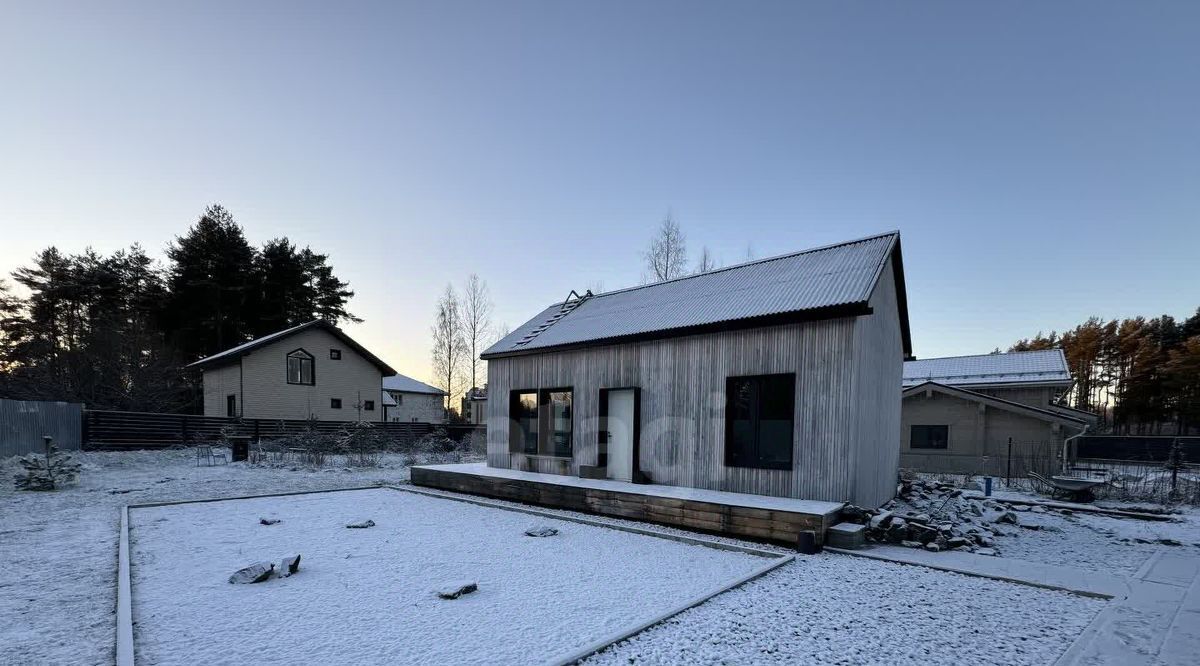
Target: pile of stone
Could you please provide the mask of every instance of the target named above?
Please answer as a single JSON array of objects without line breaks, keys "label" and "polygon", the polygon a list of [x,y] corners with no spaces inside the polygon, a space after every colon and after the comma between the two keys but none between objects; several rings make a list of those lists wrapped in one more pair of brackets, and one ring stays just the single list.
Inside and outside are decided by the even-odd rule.
[{"label": "pile of stone", "polygon": [[938,551],[959,549],[985,555],[998,555],[997,538],[1014,535],[1021,530],[1013,528],[1039,529],[1039,525],[1022,525],[1018,512],[1045,512],[1047,508],[1012,505],[997,499],[981,497],[951,484],[920,479],[902,481],[896,499],[876,510],[849,505],[842,510],[842,521],[866,525],[865,536],[868,541]]}]

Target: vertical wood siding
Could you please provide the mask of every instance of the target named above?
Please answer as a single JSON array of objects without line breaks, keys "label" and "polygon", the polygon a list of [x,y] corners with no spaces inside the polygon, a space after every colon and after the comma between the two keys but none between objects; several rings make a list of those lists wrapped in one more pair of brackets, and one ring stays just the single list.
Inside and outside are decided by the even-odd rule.
[{"label": "vertical wood siding", "polygon": [[870,299],[873,315],[858,318],[855,323],[853,364],[854,368],[854,403],[856,411],[852,438],[857,462],[852,470],[855,502],[869,506],[879,506],[895,495],[900,450],[896,445],[896,436],[901,424],[901,388],[903,369],[903,354],[895,286],[891,263],[889,259]]},{"label": "vertical wood siding", "polygon": [[[869,317],[836,319],[489,360],[488,461],[489,466],[578,475],[579,465],[597,465],[600,388],[641,387],[641,432],[640,467],[655,483],[728,491],[877,505],[891,496],[885,489],[895,484],[902,353],[890,267],[876,292],[892,295],[879,298],[881,310]],[[792,470],[769,470],[727,467],[724,463],[724,421],[726,377],[775,373],[797,374]],[[568,462],[509,453],[509,396],[510,390],[567,387],[574,388],[573,456]],[[860,328],[858,321],[889,317],[893,322]],[[866,426],[856,425],[864,418],[871,422]]]}]

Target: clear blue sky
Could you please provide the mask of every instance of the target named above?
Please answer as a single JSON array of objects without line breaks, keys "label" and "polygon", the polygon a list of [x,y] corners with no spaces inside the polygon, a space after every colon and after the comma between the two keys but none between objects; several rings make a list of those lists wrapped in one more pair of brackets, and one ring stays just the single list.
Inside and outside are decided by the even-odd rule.
[{"label": "clear blue sky", "polygon": [[348,330],[407,375],[429,379],[429,326],[439,289],[477,271],[493,288],[497,319],[514,326],[571,290],[600,282],[609,290],[639,281],[641,248],[668,208],[684,226],[693,255],[705,244],[725,263],[789,251],[898,228],[903,236],[915,349],[919,357],[986,352],[1038,331],[1070,326],[1091,315],[1187,314],[1200,304],[1200,2],[915,3],[482,2],[370,3],[219,2],[111,4],[9,3],[0,7],[0,267],[5,274],[48,244],[108,251],[138,241],[157,254],[212,201],[227,205],[257,243],[282,234],[331,254],[335,269],[359,292],[351,307],[367,321]]}]

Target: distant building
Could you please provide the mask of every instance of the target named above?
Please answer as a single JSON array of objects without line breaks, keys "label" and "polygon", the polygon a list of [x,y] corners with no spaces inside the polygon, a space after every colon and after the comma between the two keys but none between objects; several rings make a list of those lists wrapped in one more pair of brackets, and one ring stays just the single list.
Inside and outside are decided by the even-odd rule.
[{"label": "distant building", "polygon": [[1024,476],[1029,469],[1048,468],[1061,453],[1064,439],[1097,422],[1097,416],[1058,404],[1074,383],[1061,349],[1049,350],[914,360],[904,363],[902,423],[900,436],[901,466],[931,472]]},{"label": "distant building", "polygon": [[482,388],[478,388],[474,387],[467,391],[461,399],[461,409],[460,413],[463,419],[468,423],[477,425],[482,424],[486,424],[487,418],[487,388],[486,385]]},{"label": "distant building", "polygon": [[446,393],[439,389],[404,375],[397,374],[383,379],[384,405],[384,421],[396,422],[444,423],[446,419],[444,402]]},{"label": "distant building", "polygon": [[328,321],[316,320],[268,335],[204,358],[187,366],[203,372],[204,415],[211,416],[268,419],[309,419],[347,421],[383,421],[381,383],[396,373],[393,369]]}]

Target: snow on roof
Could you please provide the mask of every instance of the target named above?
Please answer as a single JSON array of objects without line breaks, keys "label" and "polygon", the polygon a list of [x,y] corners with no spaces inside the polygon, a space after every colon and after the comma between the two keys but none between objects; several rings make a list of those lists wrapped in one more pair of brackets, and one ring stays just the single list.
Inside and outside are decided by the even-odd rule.
[{"label": "snow on roof", "polygon": [[446,394],[442,390],[401,374],[383,378],[382,386],[384,390],[411,393],[420,393],[442,395]]},{"label": "snow on roof", "polygon": [[[832,317],[867,313],[866,305],[888,259],[896,255],[893,269],[900,276],[899,232],[890,233],[737,265],[696,275],[586,297],[578,301],[553,304],[486,350],[482,358],[588,343],[607,343],[634,336],[668,337],[670,331],[693,332],[698,328],[729,322],[811,311],[828,311]],[[902,280],[896,280],[906,352],[910,346]]]},{"label": "snow on roof", "polygon": [[1060,349],[924,359],[907,361],[904,364],[902,386],[907,387],[930,381],[952,386],[968,386],[1018,384],[1070,384],[1071,376],[1064,354]]}]

